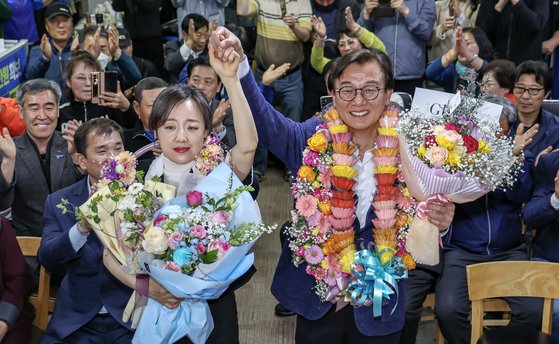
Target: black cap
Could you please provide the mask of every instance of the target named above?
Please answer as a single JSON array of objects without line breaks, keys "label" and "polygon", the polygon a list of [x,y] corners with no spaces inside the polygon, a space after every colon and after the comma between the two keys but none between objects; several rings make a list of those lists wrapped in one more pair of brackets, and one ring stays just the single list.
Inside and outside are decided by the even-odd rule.
[{"label": "black cap", "polygon": [[124,28],[120,28],[118,29],[119,35],[119,46],[122,50],[123,49],[127,47],[130,46],[131,42],[131,37],[129,31]]},{"label": "black cap", "polygon": [[46,7],[45,11],[44,16],[46,20],[49,20],[53,18],[58,15],[63,15],[68,17],[71,18],[71,13],[69,8],[67,5],[60,3],[52,3]]}]

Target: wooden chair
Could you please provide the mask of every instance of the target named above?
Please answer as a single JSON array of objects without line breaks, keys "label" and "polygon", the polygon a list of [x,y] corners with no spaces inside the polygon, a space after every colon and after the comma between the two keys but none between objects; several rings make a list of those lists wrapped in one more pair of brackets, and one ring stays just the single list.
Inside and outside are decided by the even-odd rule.
[{"label": "wooden chair", "polygon": [[521,261],[503,261],[475,264],[466,266],[469,297],[472,305],[471,318],[472,331],[471,336],[471,343],[476,344],[483,332],[484,303],[485,299],[508,297],[535,297],[544,298],[542,325],[542,333],[551,334],[551,320],[553,308],[553,299],[559,298],[559,264],[543,262]]},{"label": "wooden chair", "polygon": [[[53,312],[55,299],[50,296],[50,273],[41,265],[40,269],[38,293],[34,294],[29,297],[29,302],[36,308],[36,316],[33,324],[44,331],[47,327],[48,323],[48,314]],[[24,256],[29,256],[36,257],[40,245],[41,239],[40,237],[17,237],[18,242]]]}]

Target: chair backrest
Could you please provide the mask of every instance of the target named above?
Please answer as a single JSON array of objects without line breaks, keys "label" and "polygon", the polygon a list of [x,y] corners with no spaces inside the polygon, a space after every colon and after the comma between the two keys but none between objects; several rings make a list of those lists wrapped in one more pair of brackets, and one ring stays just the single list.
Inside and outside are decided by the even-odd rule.
[{"label": "chair backrest", "polygon": [[472,326],[471,343],[476,343],[482,333],[483,327],[483,300],[488,298],[509,297],[536,297],[544,299],[542,326],[542,332],[551,334],[552,300],[559,297],[559,264],[544,262],[520,261],[504,261],[469,265],[466,267],[469,296],[472,306],[471,322]]},{"label": "chair backrest", "polygon": [[[50,295],[50,273],[41,265],[40,270],[38,292],[36,295],[30,295],[29,302],[36,308],[36,314],[34,322],[35,325],[44,331],[48,324],[48,319]],[[24,256],[29,256],[36,257],[41,241],[41,237],[25,237],[21,236],[17,238],[18,242]]]}]

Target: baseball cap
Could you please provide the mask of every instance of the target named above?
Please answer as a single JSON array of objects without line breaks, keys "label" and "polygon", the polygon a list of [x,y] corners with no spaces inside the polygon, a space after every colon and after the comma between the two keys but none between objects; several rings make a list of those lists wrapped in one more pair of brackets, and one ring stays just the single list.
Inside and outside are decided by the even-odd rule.
[{"label": "baseball cap", "polygon": [[119,46],[122,50],[123,49],[127,47],[130,46],[131,42],[131,37],[129,31],[124,28],[120,28],[118,29],[119,35]]},{"label": "baseball cap", "polygon": [[69,8],[67,5],[60,3],[52,3],[46,7],[44,16],[46,20],[49,20],[53,18],[58,15],[63,15],[67,17],[71,18],[71,13]]}]

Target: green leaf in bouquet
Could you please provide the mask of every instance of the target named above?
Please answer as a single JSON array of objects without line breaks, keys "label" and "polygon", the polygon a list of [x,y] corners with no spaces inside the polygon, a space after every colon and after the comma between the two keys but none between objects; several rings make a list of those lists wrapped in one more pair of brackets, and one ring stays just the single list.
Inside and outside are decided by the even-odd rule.
[{"label": "green leaf in bouquet", "polygon": [[144,176],[145,172],[141,170],[137,170],[135,176],[138,182],[144,184]]},{"label": "green leaf in bouquet", "polygon": [[206,264],[210,264],[216,261],[217,259],[218,254],[218,250],[212,250],[210,251],[205,252],[207,253],[201,254],[199,256],[200,260],[204,263]]}]

